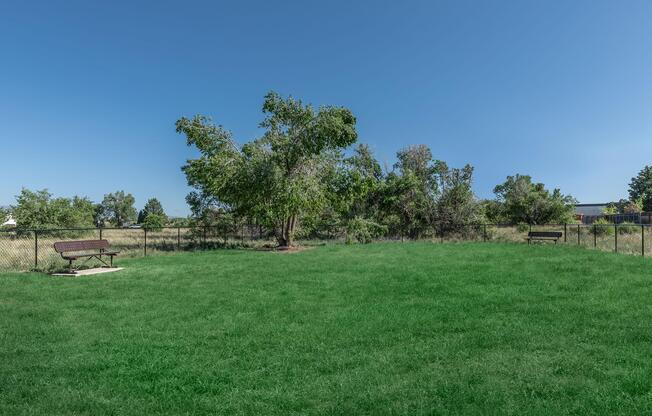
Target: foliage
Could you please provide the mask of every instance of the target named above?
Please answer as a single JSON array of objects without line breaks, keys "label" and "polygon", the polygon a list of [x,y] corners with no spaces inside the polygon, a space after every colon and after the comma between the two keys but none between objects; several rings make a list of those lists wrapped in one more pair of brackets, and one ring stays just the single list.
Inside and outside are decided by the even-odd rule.
[{"label": "foliage", "polygon": [[384,178],[380,165],[367,145],[359,143],[351,157],[345,159],[335,167],[332,175],[328,178],[329,192],[329,198],[335,212],[346,221],[359,216],[367,216],[371,217],[377,215],[379,192]]},{"label": "foliage", "polygon": [[142,210],[139,212],[137,222],[140,224],[144,223],[147,217],[152,214],[155,214],[163,219],[164,224],[167,219],[167,217],[160,202],[157,198],[150,198],[146,203]]},{"label": "foliage", "polygon": [[652,166],[646,166],[637,174],[637,176],[632,178],[629,185],[629,197],[630,201],[640,201],[642,210],[647,211],[652,211]]},{"label": "foliage", "polygon": [[365,243],[363,244],[369,243],[385,234],[387,230],[387,227],[365,218],[360,217],[356,217],[348,221],[347,227],[346,242],[348,245],[354,242]]},{"label": "foliage", "polygon": [[622,209],[622,212],[626,214],[633,213],[639,213],[643,211],[643,199],[639,197],[640,198],[638,198],[634,200],[630,200],[625,204],[624,205]]},{"label": "foliage", "polygon": [[486,222],[494,224],[499,224],[503,222],[507,221],[504,214],[504,210],[503,203],[497,200],[490,199],[486,199],[479,202],[481,211],[483,215]]},{"label": "foliage", "polygon": [[34,191],[23,188],[16,198],[16,205],[11,209],[16,217],[17,229],[39,229],[62,228],[85,228],[93,226],[93,218],[94,206],[88,198],[76,196],[72,198],[54,197],[46,189]]},{"label": "foliage", "polygon": [[602,210],[603,215],[614,215],[619,213],[619,209],[617,203],[613,202],[609,202]]},{"label": "foliage", "polygon": [[520,233],[528,232],[530,229],[530,224],[524,223],[518,223],[516,227],[517,231]]},{"label": "foliage", "polygon": [[465,229],[467,224],[482,221],[482,206],[476,199],[471,189],[473,169],[469,164],[461,169],[451,168],[443,161],[433,159],[430,149],[424,145],[406,147],[397,153],[398,162],[394,166],[395,170],[388,175],[383,185],[380,199],[381,217],[384,223],[396,233],[413,238],[433,233],[435,226],[445,224],[448,231],[460,231],[452,228]]},{"label": "foliage", "polygon": [[260,126],[266,130],[262,137],[239,147],[233,139],[231,134],[222,127],[214,125],[207,117],[198,115],[191,119],[183,117],[176,124],[176,131],[186,136],[188,145],[196,147],[200,153],[200,158],[189,160],[182,169],[186,175],[189,185],[197,189],[193,200],[208,201],[231,210],[237,215],[253,218],[275,231],[279,245],[291,245],[296,228],[303,217],[321,211],[326,199],[326,188],[323,180],[325,173],[332,171],[336,152],[354,143],[357,138],[354,115],[346,108],[325,106],[317,110],[291,97],[285,99],[271,91],[265,98],[263,105],[265,117]]},{"label": "foliage", "polygon": [[191,191],[186,197],[186,201],[188,204],[192,213],[191,217],[193,225],[210,225],[215,223],[218,217],[224,213],[225,209],[224,207],[215,197],[211,196],[204,192]]},{"label": "foliage", "polygon": [[419,178],[413,172],[407,171],[402,174],[393,172],[389,174],[384,184],[381,202],[381,208],[383,212],[383,221],[394,229],[392,234],[398,234],[412,238],[417,238],[432,227],[434,220],[434,201],[427,196],[422,190]]},{"label": "foliage", "polygon": [[168,221],[169,226],[176,227],[186,227],[190,226],[191,222],[191,218],[183,217],[170,217],[169,216]]},{"label": "foliage", "polygon": [[10,208],[8,207],[0,207],[0,227],[2,227],[2,224],[9,219],[9,218],[12,214],[12,212]]},{"label": "foliage", "polygon": [[614,234],[614,224],[610,222],[605,218],[600,218],[593,222],[593,226],[589,230],[590,233],[599,236],[605,236]]},{"label": "foliage", "polygon": [[105,194],[102,202],[101,202],[97,217],[99,225],[104,225],[108,223],[113,226],[120,227],[133,223],[137,218],[137,212],[134,206],[135,198],[130,194],[125,194],[125,192],[121,190],[114,193]]},{"label": "foliage", "polygon": [[641,197],[634,200],[621,199],[616,202],[611,202],[602,210],[605,215],[628,214],[639,213],[643,211],[643,201]]},{"label": "foliage", "polygon": [[[386,224],[394,226],[394,233],[413,238],[417,238],[426,233],[431,232],[436,218],[436,199],[438,195],[437,171],[441,162],[432,159],[432,153],[426,145],[418,145],[408,147],[398,151],[397,156],[398,161],[394,166],[394,171],[388,174],[383,185],[380,206],[383,211],[383,215]],[[388,221],[389,217],[394,221]]]},{"label": "foliage", "polygon": [[230,213],[240,221],[254,222],[267,230],[273,231],[280,245],[291,245],[293,237],[330,237],[339,230],[356,230],[362,220],[384,226],[388,235],[400,235],[415,239],[434,233],[436,227],[467,229],[469,224],[488,221],[496,223],[572,223],[575,199],[556,190],[548,191],[542,183],[535,183],[526,175],[509,176],[506,182],[495,187],[496,200],[478,202],[472,190],[473,167],[451,168],[443,161],[434,159],[430,148],[424,145],[407,146],[397,152],[397,161],[391,172],[385,173],[367,145],[358,145],[348,157],[342,156],[342,150],[356,140],[355,119],[348,109],[322,106],[318,111],[292,98],[283,98],[272,92],[265,97],[263,105],[264,121],[259,125],[266,130],[262,137],[241,146],[234,141],[231,133],[204,116],[198,115],[190,119],[183,117],[175,123],[177,132],[186,136],[187,144],[198,148],[200,157],[189,160],[182,168],[193,191],[186,198],[196,222],[213,225],[225,213]]},{"label": "foliage", "polygon": [[640,225],[635,224],[631,222],[623,222],[619,224],[618,223],[617,229],[619,234],[625,235],[626,234],[632,234],[639,233],[640,231]]},{"label": "foliage", "polygon": [[166,217],[160,214],[156,213],[151,213],[147,215],[147,216],[141,224],[145,228],[155,230],[159,230],[166,225]]},{"label": "foliage", "polygon": [[463,230],[467,229],[466,225],[481,222],[483,218],[482,213],[482,207],[477,201],[472,191],[472,182],[473,168],[468,164],[462,169],[449,168],[442,162],[439,166],[438,174],[440,183],[439,188],[441,192],[436,204],[437,221],[442,223],[449,224],[448,228],[453,227],[459,227]]},{"label": "foliage", "polygon": [[518,174],[514,176],[508,176],[504,183],[496,186],[494,190],[498,204],[493,207],[497,210],[492,212],[493,220],[511,223],[546,224],[569,222],[573,218],[575,199],[568,195],[563,195],[558,188],[551,192],[546,189],[543,183],[533,183],[530,176]]}]

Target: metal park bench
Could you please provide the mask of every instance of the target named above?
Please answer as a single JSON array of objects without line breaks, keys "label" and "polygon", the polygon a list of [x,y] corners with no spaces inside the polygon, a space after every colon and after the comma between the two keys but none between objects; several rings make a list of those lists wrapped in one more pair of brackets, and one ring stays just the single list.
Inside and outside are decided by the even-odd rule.
[{"label": "metal park bench", "polygon": [[562,237],[562,232],[537,231],[530,231],[526,239],[529,245],[533,240],[550,241],[554,241],[556,245],[558,240]]},{"label": "metal park bench", "polygon": [[[119,251],[109,251],[110,245],[108,241],[103,239],[101,240],[87,240],[69,241],[55,242],[54,247],[55,251],[60,254],[63,259],[69,261],[69,269],[72,270],[72,265],[73,261],[84,258],[86,262],[94,258],[100,261],[106,266],[113,267],[113,257],[119,254]],[[110,259],[110,265],[105,262],[102,258],[102,256],[108,256]]]}]

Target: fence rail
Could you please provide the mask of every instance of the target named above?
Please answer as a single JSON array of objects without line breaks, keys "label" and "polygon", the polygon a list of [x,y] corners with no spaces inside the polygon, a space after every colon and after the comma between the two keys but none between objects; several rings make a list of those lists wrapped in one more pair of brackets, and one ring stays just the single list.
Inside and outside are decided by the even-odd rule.
[{"label": "fence rail", "polygon": [[[222,247],[271,247],[276,244],[273,236],[260,227],[246,224],[227,228],[216,226],[144,228],[86,228],[10,230],[0,230],[0,270],[55,270],[65,267],[65,263],[53,248],[53,242],[75,239],[107,239],[113,247],[121,251],[120,257],[146,256],[170,252],[208,249]],[[399,235],[389,235],[376,239],[380,241],[395,240],[427,240],[440,243],[461,241],[508,242],[524,242],[528,231],[562,231],[561,244],[575,245],[593,249],[646,256],[646,241],[652,241],[652,224],[556,224],[534,225],[490,224],[436,224],[429,232],[411,238]],[[326,235],[300,240],[303,245],[327,241],[344,242],[346,236],[342,230],[337,231],[329,230]]]}]

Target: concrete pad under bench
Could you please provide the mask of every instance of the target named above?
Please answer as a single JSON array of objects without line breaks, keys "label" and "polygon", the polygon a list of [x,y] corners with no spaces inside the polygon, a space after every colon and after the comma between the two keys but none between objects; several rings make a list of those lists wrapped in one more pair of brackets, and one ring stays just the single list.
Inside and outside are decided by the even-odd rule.
[{"label": "concrete pad under bench", "polygon": [[78,270],[73,272],[67,273],[53,273],[52,276],[86,276],[105,273],[115,272],[124,269],[121,267],[115,267],[113,268],[95,268],[82,270]]}]

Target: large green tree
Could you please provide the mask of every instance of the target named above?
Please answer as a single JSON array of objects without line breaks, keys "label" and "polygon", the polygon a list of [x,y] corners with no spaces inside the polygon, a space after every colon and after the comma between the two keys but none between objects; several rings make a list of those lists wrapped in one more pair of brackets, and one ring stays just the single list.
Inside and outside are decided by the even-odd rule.
[{"label": "large green tree", "polygon": [[158,217],[156,221],[162,220],[164,222],[168,219],[165,213],[161,203],[157,198],[150,198],[146,203],[141,211],[139,211],[137,220],[139,224],[144,223],[149,215],[157,215]]},{"label": "large green tree", "polygon": [[381,207],[387,225],[399,229],[402,234],[416,239],[425,234],[434,232],[436,228],[446,227],[449,231],[453,228],[464,230],[464,225],[480,220],[480,207],[471,189],[473,169],[469,164],[460,169],[449,167],[446,162],[433,158],[431,150],[425,145],[412,145],[397,152],[397,162],[394,167],[395,171],[389,174],[384,184],[384,190]]},{"label": "large green tree", "polygon": [[432,227],[434,220],[434,198],[423,191],[422,183],[416,174],[410,171],[400,172],[390,172],[383,184],[380,209],[381,221],[394,233],[398,233],[402,236],[407,236],[411,238],[417,238]]},{"label": "large green tree", "polygon": [[637,175],[637,176],[631,179],[629,186],[629,195],[630,201],[640,201],[642,204],[643,211],[652,211],[652,166],[645,166]]},{"label": "large green tree", "polygon": [[345,223],[353,218],[360,217],[370,219],[376,216],[378,205],[379,191],[384,178],[380,164],[375,158],[369,146],[359,143],[351,156],[343,159],[338,165],[330,182],[332,190],[332,205]]},{"label": "large green tree", "polygon": [[72,198],[54,197],[46,189],[34,191],[23,188],[16,198],[16,205],[12,207],[12,211],[16,218],[18,229],[75,228],[93,227],[93,219],[94,205],[88,198],[76,196]]},{"label": "large green tree", "polygon": [[481,207],[472,190],[473,167],[467,164],[462,169],[454,168],[449,168],[443,161],[438,168],[438,176],[440,193],[436,204],[437,212],[437,221],[447,226],[450,231],[451,228],[458,231],[470,231],[466,225],[479,222],[483,219],[481,213]]},{"label": "large green tree", "polygon": [[99,211],[97,217],[100,223],[104,224],[107,222],[115,227],[121,227],[137,220],[137,212],[134,206],[135,199],[132,195],[121,190],[113,193],[105,194],[103,199],[99,207]]},{"label": "large green tree", "polygon": [[384,220],[390,228],[412,238],[417,238],[424,233],[430,230],[434,224],[436,212],[436,201],[439,191],[437,179],[437,173],[442,162],[433,159],[431,150],[425,145],[413,145],[397,151],[397,162],[394,166],[394,171],[388,175],[384,184],[381,205]]},{"label": "large green tree", "polygon": [[212,200],[213,206],[222,206],[239,215],[255,219],[275,232],[279,245],[291,247],[296,228],[303,217],[321,211],[326,200],[326,187],[323,180],[325,172],[332,172],[333,154],[354,143],[358,137],[355,128],[356,119],[348,109],[342,107],[324,106],[317,109],[291,97],[285,99],[273,91],[265,96],[262,109],[265,117],[260,125],[266,132],[258,139],[239,147],[228,130],[211,122],[207,117],[199,115],[190,119],[183,117],[176,122],[176,131],[185,135],[189,146],[195,146],[200,154],[199,158],[188,160],[183,169],[189,184],[197,189],[196,200]]},{"label": "large green tree", "polygon": [[500,222],[538,224],[561,223],[572,220],[576,200],[571,196],[562,194],[559,189],[555,189],[551,192],[545,188],[544,183],[533,183],[530,176],[517,174],[513,176],[508,176],[505,182],[496,186],[494,190],[496,197],[496,204],[490,204],[491,210],[488,214],[493,221]]}]

